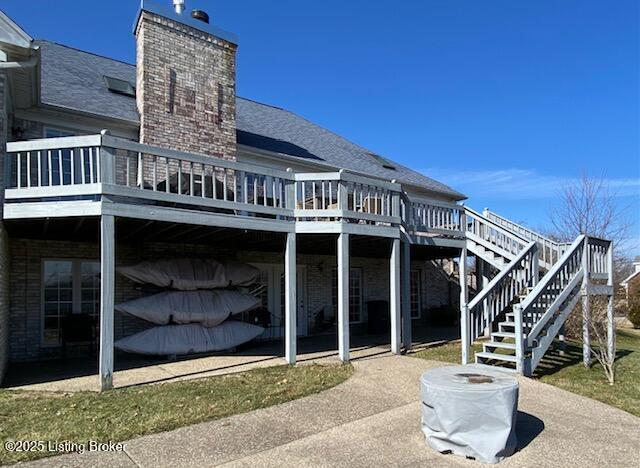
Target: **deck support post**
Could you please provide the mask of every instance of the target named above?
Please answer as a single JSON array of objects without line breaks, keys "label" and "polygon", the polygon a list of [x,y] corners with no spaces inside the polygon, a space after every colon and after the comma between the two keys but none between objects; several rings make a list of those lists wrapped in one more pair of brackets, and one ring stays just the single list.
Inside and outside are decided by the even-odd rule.
[{"label": "deck support post", "polygon": [[101,272],[100,301],[100,333],[99,356],[99,375],[101,392],[113,388],[114,324],[114,304],[115,282],[115,220],[113,215],[101,215],[101,260],[100,264]]},{"label": "deck support post", "polygon": [[[484,289],[488,285],[489,281],[488,273],[488,264],[483,260],[480,257],[476,256],[476,292],[478,293]],[[490,336],[491,330],[491,325],[488,320],[489,314],[489,306],[488,301],[484,300],[483,303],[483,314],[488,325],[484,331],[485,338]]]},{"label": "deck support post", "polygon": [[591,366],[590,321],[590,304],[589,289],[590,261],[589,238],[585,235],[584,242],[584,247],[582,259],[583,277],[581,295],[582,293],[583,336],[583,363],[586,368]]},{"label": "deck support post", "polygon": [[338,235],[337,253],[338,307],[338,347],[339,359],[343,362],[349,362],[349,278],[350,274],[349,257],[349,233],[342,233]]},{"label": "deck support post", "polygon": [[459,260],[459,272],[460,294],[460,320],[462,355],[462,364],[469,364],[471,342],[470,333],[470,325],[468,305],[467,268],[467,250],[466,246],[461,249]]},{"label": "deck support post", "polygon": [[616,348],[616,328],[614,316],[614,275],[613,250],[614,246],[613,241],[610,241],[606,256],[608,276],[607,284],[610,288],[607,306],[607,344],[609,356],[613,359],[615,358]]},{"label": "deck support post", "polygon": [[390,317],[391,339],[391,352],[394,354],[400,354],[401,350],[401,286],[400,263],[400,239],[392,239],[390,259]]},{"label": "deck support post", "polygon": [[284,267],[285,273],[285,292],[284,296],[285,306],[285,362],[292,365],[296,363],[297,343],[297,284],[296,273],[296,235],[294,231],[286,234],[285,257],[285,263]]},{"label": "deck support post", "polygon": [[412,344],[412,330],[411,307],[411,289],[410,289],[411,273],[410,243],[407,240],[402,243],[401,268],[401,279],[402,283],[401,294],[402,322],[402,342],[405,352],[410,351]]}]

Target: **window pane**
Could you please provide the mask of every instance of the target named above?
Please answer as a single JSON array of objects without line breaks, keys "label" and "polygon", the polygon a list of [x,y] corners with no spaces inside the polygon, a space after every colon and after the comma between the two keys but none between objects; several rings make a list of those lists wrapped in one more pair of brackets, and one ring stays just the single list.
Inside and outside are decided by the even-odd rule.
[{"label": "window pane", "polygon": [[72,293],[72,289],[70,288],[63,288],[59,289],[59,301],[72,301],[73,294]]},{"label": "window pane", "polygon": [[46,288],[44,292],[44,298],[45,302],[53,302],[58,301],[58,289],[56,288]]},{"label": "window pane", "polygon": [[81,312],[85,314],[96,315],[98,314],[99,306],[100,305],[96,302],[83,302],[81,308]]},{"label": "window pane", "polygon": [[[361,282],[362,270],[359,268],[350,268],[349,289],[349,318],[350,322],[360,322],[361,320],[362,299]],[[337,314],[337,288],[337,270],[333,270],[332,287],[332,301],[335,313]]]},{"label": "window pane", "polygon": [[45,303],[44,308],[45,317],[46,316],[57,316],[59,313],[58,306],[58,302],[53,302],[55,303]]}]

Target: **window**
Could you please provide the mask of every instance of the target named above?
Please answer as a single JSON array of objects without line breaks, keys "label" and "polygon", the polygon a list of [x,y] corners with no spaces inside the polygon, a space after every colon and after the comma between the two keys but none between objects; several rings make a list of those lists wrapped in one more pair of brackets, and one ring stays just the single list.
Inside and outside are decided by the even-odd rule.
[{"label": "window", "polygon": [[76,135],[72,132],[67,130],[51,127],[45,127],[44,132],[44,137],[47,138],[55,138],[72,136]]},{"label": "window", "polygon": [[410,270],[410,296],[411,318],[420,318],[421,314],[421,274],[420,270]]},{"label": "window", "polygon": [[43,322],[42,345],[47,346],[60,345],[61,335],[61,326],[62,318],[73,313],[79,313],[88,314],[96,318],[99,316],[100,278],[100,264],[96,261],[66,260],[45,260],[43,267]]},{"label": "window", "polygon": [[134,85],[128,81],[108,76],[103,76],[106,83],[108,90],[114,93],[132,97],[136,97],[136,89]]},{"label": "window", "polygon": [[[359,268],[351,268],[349,278],[349,319],[350,323],[358,323],[362,321],[362,270]],[[332,301],[334,310],[337,315],[338,293],[338,287],[337,270],[333,270],[332,295]]]}]

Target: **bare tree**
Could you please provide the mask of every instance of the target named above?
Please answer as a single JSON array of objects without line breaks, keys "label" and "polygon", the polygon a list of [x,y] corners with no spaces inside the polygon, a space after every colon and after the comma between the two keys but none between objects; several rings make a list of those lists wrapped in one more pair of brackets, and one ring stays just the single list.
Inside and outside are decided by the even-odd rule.
[{"label": "bare tree", "polygon": [[[614,264],[614,285],[619,283],[619,276],[615,274],[621,270],[626,258],[619,253],[624,251],[631,225],[627,213],[629,207],[622,207],[618,204],[604,177],[591,177],[585,171],[577,181],[568,184],[560,189],[557,203],[552,209],[550,215],[553,231],[552,236],[561,241],[572,241],[580,234],[612,240],[615,247]],[[586,321],[589,333],[593,338],[590,344],[590,353],[601,365],[609,383],[614,384],[614,374],[615,352],[611,352],[608,344],[607,321],[607,301],[601,298],[589,298],[589,319]],[[572,315],[572,320],[567,321],[567,334],[579,338],[582,325],[577,317],[582,317],[581,305],[578,305]]]},{"label": "bare tree", "polygon": [[583,172],[578,179],[563,186],[559,191],[557,203],[552,207],[550,215],[554,238],[571,243],[579,234],[584,234],[614,241],[617,252],[624,252],[631,226],[628,215],[629,207],[620,205],[615,201],[616,193],[612,193],[605,177],[591,177],[587,172]]}]

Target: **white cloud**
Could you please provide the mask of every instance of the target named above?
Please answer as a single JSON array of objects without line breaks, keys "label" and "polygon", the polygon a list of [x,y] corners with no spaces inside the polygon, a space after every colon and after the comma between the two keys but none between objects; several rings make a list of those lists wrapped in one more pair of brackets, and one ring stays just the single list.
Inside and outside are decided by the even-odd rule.
[{"label": "white cloud", "polygon": [[[553,175],[541,174],[534,170],[513,168],[509,169],[487,170],[455,171],[448,169],[431,168],[422,171],[425,175],[445,183],[453,188],[466,194],[469,198],[480,197],[491,199],[495,198],[508,197],[512,200],[526,200],[545,199],[554,197],[562,187],[576,181],[576,178],[564,177]],[[608,178],[606,181],[612,194],[616,196],[640,196],[640,178]]]}]

